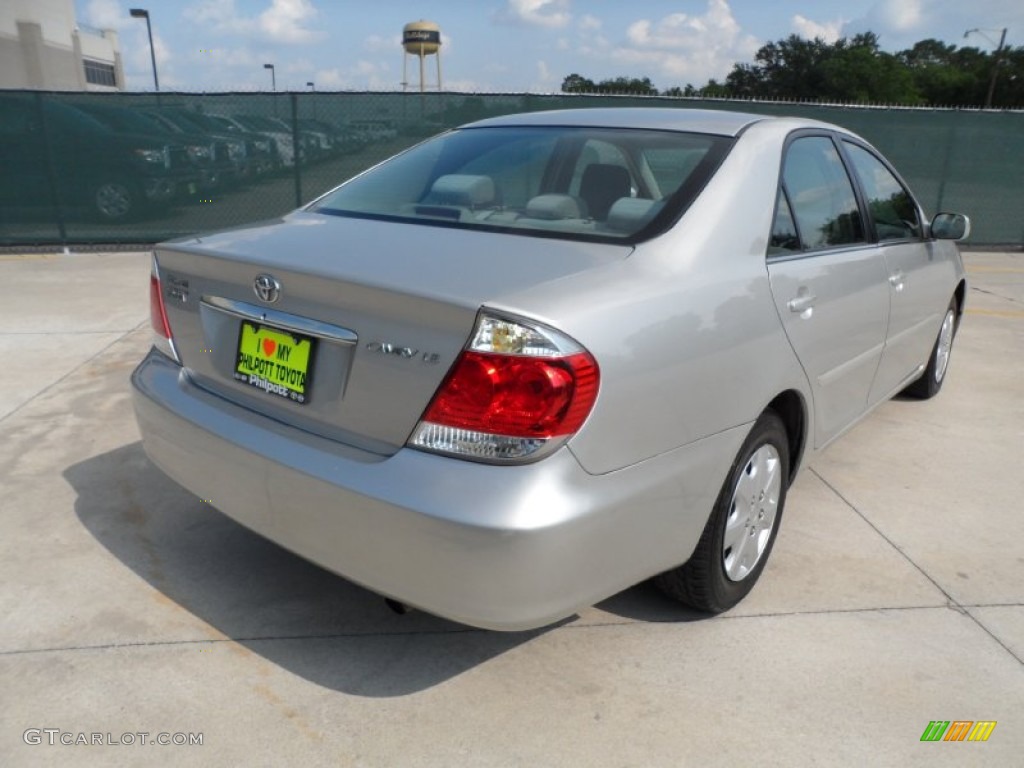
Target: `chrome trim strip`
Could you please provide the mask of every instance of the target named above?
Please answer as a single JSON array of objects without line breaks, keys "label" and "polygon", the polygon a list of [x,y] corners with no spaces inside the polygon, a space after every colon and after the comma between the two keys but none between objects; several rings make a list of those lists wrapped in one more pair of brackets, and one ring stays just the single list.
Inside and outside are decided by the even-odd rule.
[{"label": "chrome trim strip", "polygon": [[213,296],[203,296],[200,302],[214,309],[247,320],[268,324],[279,328],[345,345],[355,345],[358,340],[358,335],[349,329],[315,320],[244,302]]}]

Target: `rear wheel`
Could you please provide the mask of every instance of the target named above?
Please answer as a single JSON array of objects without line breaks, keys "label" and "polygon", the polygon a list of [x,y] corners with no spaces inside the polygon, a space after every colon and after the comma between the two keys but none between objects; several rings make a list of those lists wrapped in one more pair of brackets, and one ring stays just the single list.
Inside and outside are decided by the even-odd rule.
[{"label": "rear wheel", "polygon": [[733,607],[749,593],[765,567],[777,534],[787,493],[789,472],[789,452],[787,434],[781,418],[771,409],[760,416],[744,443],[724,484],[696,549],[688,562],[655,578],[655,583],[668,595],[694,608],[713,613],[718,613]]},{"label": "rear wheel", "polygon": [[957,327],[957,304],[955,297],[951,300],[924,373],[919,379],[907,387],[903,392],[907,395],[921,399],[927,399],[935,396],[940,390],[944,382],[947,371],[954,339]]}]

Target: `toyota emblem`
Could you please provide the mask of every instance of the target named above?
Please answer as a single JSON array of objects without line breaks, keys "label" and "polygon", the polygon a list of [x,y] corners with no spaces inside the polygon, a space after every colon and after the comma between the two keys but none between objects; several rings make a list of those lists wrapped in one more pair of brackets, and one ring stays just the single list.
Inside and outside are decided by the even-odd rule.
[{"label": "toyota emblem", "polygon": [[272,276],[268,274],[259,274],[254,281],[254,291],[261,300],[268,303],[275,303],[279,297],[281,289],[280,283]]}]

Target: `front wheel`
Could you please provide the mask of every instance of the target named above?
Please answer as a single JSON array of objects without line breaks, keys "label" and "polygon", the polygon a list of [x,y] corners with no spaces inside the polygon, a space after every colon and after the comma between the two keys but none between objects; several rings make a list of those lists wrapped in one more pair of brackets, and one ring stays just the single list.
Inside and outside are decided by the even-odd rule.
[{"label": "front wheel", "polygon": [[764,569],[778,532],[788,487],[789,471],[789,445],[784,424],[775,411],[767,410],[760,416],[743,444],[724,484],[695,551],[688,562],[655,578],[655,583],[668,595],[694,608],[712,613],[719,613],[733,607],[748,594]]},{"label": "front wheel", "polygon": [[93,211],[100,220],[111,223],[126,221],[135,217],[141,207],[142,197],[137,185],[125,179],[116,177],[102,180],[93,187],[91,193]]},{"label": "front wheel", "polygon": [[945,379],[951,354],[953,342],[957,328],[957,305],[955,296],[950,302],[946,312],[926,368],[922,376],[904,389],[904,394],[921,399],[927,399],[935,396],[941,389]]}]

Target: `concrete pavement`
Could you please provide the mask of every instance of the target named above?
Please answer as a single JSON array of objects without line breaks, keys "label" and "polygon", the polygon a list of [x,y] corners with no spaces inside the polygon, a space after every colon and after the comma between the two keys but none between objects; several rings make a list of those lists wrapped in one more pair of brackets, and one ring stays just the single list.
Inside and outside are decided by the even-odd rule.
[{"label": "concrete pavement", "polygon": [[[991,253],[966,255],[972,286],[945,390],[931,402],[897,399],[886,404],[802,472],[791,492],[778,542],[763,579],[746,601],[726,615],[710,619],[680,609],[647,585],[635,587],[553,628],[515,635],[476,631],[422,614],[393,616],[378,597],[310,565],[233,523],[167,479],[144,458],[129,402],[128,375],[148,347],[148,257],[143,253],[0,257],[0,623],[0,766],[26,765],[664,766],[711,765],[1016,765],[1024,754],[1024,544],[1018,534],[1024,471],[1024,255]],[[999,723],[986,743],[921,743],[921,735],[931,720],[990,720]],[[161,734],[202,734],[202,745],[151,744]],[[133,741],[129,744],[60,744],[63,740]]]}]

